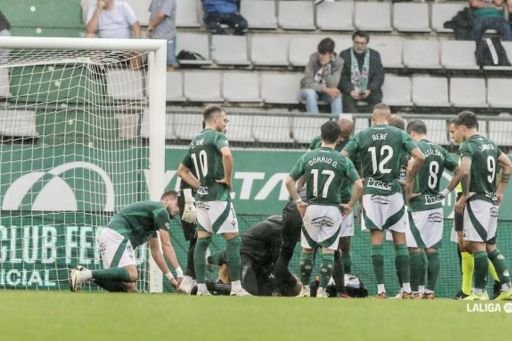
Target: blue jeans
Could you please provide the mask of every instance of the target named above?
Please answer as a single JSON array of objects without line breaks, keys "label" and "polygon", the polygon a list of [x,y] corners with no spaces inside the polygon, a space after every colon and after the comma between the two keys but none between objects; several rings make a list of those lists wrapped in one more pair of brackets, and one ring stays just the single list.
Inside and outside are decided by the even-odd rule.
[{"label": "blue jeans", "polygon": [[483,35],[487,29],[495,29],[500,35],[500,36],[503,41],[512,41],[512,32],[511,28],[506,20],[502,17],[485,17],[475,16],[473,24],[473,37],[477,43],[480,41]]},{"label": "blue jeans", "polygon": [[330,104],[332,114],[340,114],[343,112],[342,107],[342,103],[341,96],[337,96],[335,99],[325,94],[321,94],[312,89],[301,89],[299,95],[300,100],[305,102],[306,106],[307,113],[319,113],[318,106],[318,99],[325,101]]},{"label": "blue jeans", "polygon": [[177,65],[176,56],[176,37],[175,39],[167,40],[167,65],[170,66],[175,66]]}]

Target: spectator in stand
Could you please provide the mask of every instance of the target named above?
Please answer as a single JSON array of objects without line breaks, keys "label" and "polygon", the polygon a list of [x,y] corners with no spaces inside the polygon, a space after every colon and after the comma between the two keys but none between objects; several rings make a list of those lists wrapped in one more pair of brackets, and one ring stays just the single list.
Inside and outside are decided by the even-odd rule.
[{"label": "spectator in stand", "polygon": [[299,95],[300,99],[306,103],[306,110],[310,113],[318,113],[318,99],[324,100],[330,104],[332,114],[342,114],[342,103],[340,90],[336,87],[340,79],[343,66],[343,60],[334,52],[335,46],[335,42],[330,38],[323,38],[318,45],[317,52],[310,55],[309,61],[305,69],[305,74],[301,81],[301,89]]},{"label": "spectator in stand", "polygon": [[226,34],[226,32],[221,25],[222,24],[228,25],[233,30],[235,35],[244,35],[247,30],[248,24],[245,18],[240,15],[240,0],[201,0],[203,4],[204,20],[208,30],[213,34]]},{"label": "spectator in stand", "polygon": [[502,40],[512,40],[512,30],[504,16],[504,10],[505,0],[469,0],[469,4],[473,11],[474,16],[473,27],[473,37],[477,43],[479,42],[486,30],[491,29],[498,31]]},{"label": "spectator in stand", "polygon": [[148,26],[149,37],[153,39],[165,39],[167,42],[167,70],[169,71],[174,70],[174,67],[177,66],[176,59],[176,0],[152,0],[149,9],[151,14]]},{"label": "spectator in stand", "polygon": [[371,108],[382,100],[382,93],[381,88],[384,81],[384,70],[381,61],[380,54],[376,51],[367,47],[370,38],[368,33],[361,31],[357,31],[352,34],[353,47],[345,50],[340,53],[340,57],[345,61],[341,75],[341,79],[338,87],[343,95],[343,101],[346,112],[353,113],[357,112],[357,101],[365,101]]},{"label": "spectator in stand", "polygon": [[[140,25],[134,11],[129,4],[123,1],[111,0],[98,0],[97,3],[89,8],[86,21],[86,37],[129,39],[129,38],[136,39],[140,38]],[[138,69],[142,63],[141,56],[137,53],[131,52],[129,63],[131,69]]]}]

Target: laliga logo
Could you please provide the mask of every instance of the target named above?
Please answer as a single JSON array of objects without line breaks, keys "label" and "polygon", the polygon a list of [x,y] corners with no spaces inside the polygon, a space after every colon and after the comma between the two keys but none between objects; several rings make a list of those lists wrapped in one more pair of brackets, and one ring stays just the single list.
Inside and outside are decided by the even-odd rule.
[{"label": "laliga logo", "polygon": [[[80,168],[89,170],[99,175],[104,184],[106,201],[103,210],[106,211],[114,211],[114,188],[111,179],[105,171],[96,165],[86,162],[71,162],[56,167],[46,172],[31,172],[20,177],[13,182],[5,193],[2,208],[2,210],[16,210],[20,209],[24,199],[31,191],[35,192],[35,198],[32,203],[31,210],[36,211],[78,211],[77,199],[72,189],[67,182],[60,177],[61,174],[67,171]],[[43,183],[42,188],[38,192],[34,188],[38,180]],[[42,177],[48,178],[51,177],[48,181]]]}]

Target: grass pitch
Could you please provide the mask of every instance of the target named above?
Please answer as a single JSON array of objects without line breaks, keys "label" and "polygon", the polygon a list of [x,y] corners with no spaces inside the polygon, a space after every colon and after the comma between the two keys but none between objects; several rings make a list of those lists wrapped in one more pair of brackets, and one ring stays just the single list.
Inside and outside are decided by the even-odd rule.
[{"label": "grass pitch", "polygon": [[[411,301],[363,299],[265,298],[251,297],[196,297],[172,295],[88,293],[0,291],[0,320],[2,340],[166,340],[381,340],[491,340],[498,337],[509,337],[512,330],[512,313],[504,313],[504,303],[500,304],[501,312],[473,313],[467,311],[475,308],[474,303],[440,299],[433,301]],[[483,303],[481,309],[490,306]]]}]

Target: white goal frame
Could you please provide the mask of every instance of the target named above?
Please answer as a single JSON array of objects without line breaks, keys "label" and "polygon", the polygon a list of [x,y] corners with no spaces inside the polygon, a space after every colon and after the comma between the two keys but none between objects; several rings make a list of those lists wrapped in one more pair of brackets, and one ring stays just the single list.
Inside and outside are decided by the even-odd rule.
[{"label": "white goal frame", "polygon": [[[0,37],[0,49],[45,49],[68,50],[109,50],[146,51],[148,58],[148,82],[154,86],[148,86],[149,110],[149,153],[149,190],[150,200],[159,201],[164,188],[163,180],[165,169],[166,89],[166,65],[167,53],[165,40],[147,39],[140,40],[130,39],[69,38],[23,37],[10,37]],[[151,256],[149,260],[149,293],[163,292],[162,274]]]}]

